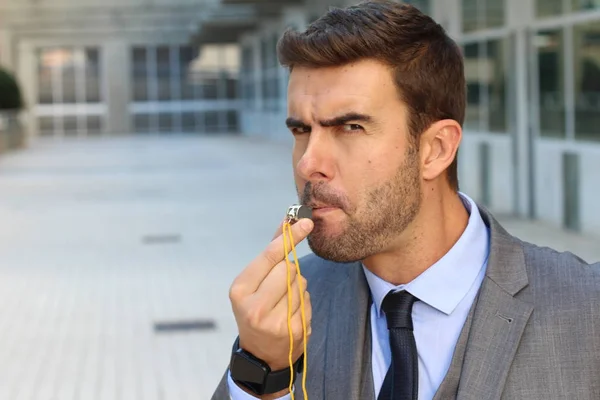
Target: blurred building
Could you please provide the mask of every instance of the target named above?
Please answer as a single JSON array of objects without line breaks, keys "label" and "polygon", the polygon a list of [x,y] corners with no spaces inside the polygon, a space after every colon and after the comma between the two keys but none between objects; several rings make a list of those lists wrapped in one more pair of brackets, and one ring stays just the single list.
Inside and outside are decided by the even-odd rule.
[{"label": "blurred building", "polygon": [[104,134],[207,131],[211,132],[238,131],[237,118],[238,103],[235,94],[239,62],[239,53],[235,44],[206,46],[201,53],[190,39],[202,20],[225,21],[246,16],[245,7],[224,10],[216,1],[188,0],[0,0],[0,64],[16,72],[26,97],[33,135],[42,137],[91,136]]},{"label": "blurred building", "polygon": [[[344,6],[356,1],[345,0],[0,0],[0,63],[16,70],[31,107],[31,120],[36,135],[47,136],[187,132],[234,132],[292,141],[285,127],[287,72],[278,65],[274,46],[285,28],[303,29],[331,6]],[[496,212],[539,218],[574,230],[600,234],[600,173],[600,127],[594,124],[600,120],[600,0],[409,0],[434,18],[460,43],[464,51],[469,94],[464,140],[459,154],[461,189]]]}]

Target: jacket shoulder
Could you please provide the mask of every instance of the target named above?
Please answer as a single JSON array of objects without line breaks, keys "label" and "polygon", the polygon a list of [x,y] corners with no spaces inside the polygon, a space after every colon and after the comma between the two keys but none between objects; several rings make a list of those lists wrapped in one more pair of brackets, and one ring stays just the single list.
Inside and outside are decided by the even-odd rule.
[{"label": "jacket shoulder", "polygon": [[600,306],[600,263],[589,263],[571,252],[561,252],[551,248],[540,246],[521,241],[523,248],[530,288],[536,298],[542,297],[547,300],[552,299],[562,303],[568,302],[572,305],[579,304],[594,304]]}]

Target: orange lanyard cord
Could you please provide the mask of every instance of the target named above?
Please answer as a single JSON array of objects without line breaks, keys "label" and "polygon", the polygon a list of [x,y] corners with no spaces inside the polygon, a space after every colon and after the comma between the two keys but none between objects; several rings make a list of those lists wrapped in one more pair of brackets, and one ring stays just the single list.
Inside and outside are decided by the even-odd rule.
[{"label": "orange lanyard cord", "polygon": [[304,362],[304,371],[302,375],[302,388],[304,396],[304,400],[309,400],[306,389],[307,369],[307,325],[305,308],[303,291],[300,285],[301,273],[293,238],[291,226],[289,222],[285,222],[283,226],[284,249],[287,267],[288,304],[288,328],[290,341],[289,362],[291,374],[289,389],[291,396],[291,400],[294,400],[293,385],[293,344],[292,321],[292,298],[291,275],[291,263],[289,259],[289,254],[290,250],[288,246],[286,235],[289,231],[289,238],[296,268],[300,301],[303,330]]}]

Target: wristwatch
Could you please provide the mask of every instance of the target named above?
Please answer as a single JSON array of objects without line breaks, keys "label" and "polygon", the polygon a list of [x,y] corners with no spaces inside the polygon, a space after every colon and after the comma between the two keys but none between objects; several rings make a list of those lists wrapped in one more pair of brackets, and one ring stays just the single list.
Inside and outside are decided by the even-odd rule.
[{"label": "wristwatch", "polygon": [[[290,383],[290,368],[286,368],[278,371],[271,371],[269,365],[249,352],[239,347],[239,336],[234,344],[229,368],[232,380],[236,383],[246,388],[256,395],[263,395],[276,393],[288,388]],[[304,356],[303,354],[293,366],[294,371],[293,382],[295,382],[297,373],[302,371],[304,362]]]}]

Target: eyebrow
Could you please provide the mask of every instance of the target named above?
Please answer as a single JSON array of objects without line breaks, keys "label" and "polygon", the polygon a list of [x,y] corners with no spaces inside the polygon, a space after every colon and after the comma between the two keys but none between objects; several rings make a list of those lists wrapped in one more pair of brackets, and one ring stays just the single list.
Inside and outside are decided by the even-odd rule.
[{"label": "eyebrow", "polygon": [[[327,120],[323,120],[319,121],[319,124],[324,127],[334,127],[344,125],[348,123],[353,121],[360,122],[367,122],[369,123],[373,121],[372,117],[367,115],[354,112],[350,112]],[[288,128],[310,128],[310,126],[298,119],[290,117],[286,119],[286,124]]]}]

